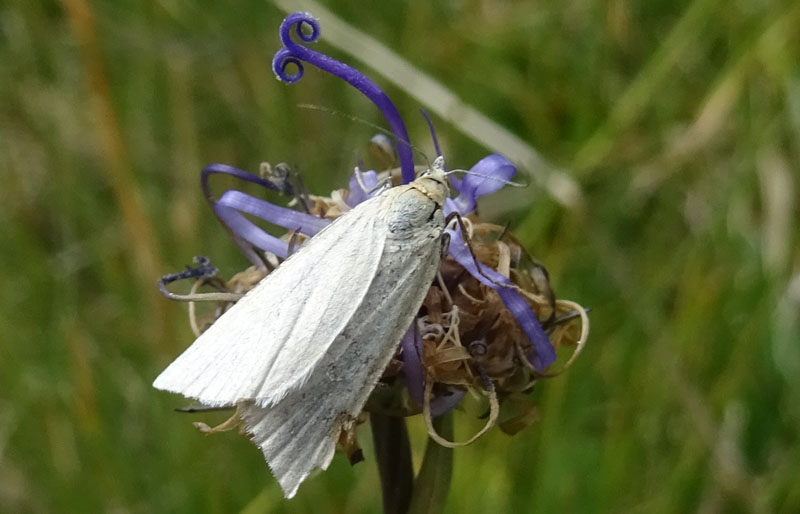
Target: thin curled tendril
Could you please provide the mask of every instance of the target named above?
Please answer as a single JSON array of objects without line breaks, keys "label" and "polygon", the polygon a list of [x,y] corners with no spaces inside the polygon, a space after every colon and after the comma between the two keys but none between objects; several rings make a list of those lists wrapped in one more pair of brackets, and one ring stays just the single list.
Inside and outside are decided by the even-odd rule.
[{"label": "thin curled tendril", "polygon": [[[303,62],[311,64],[347,82],[369,98],[380,110],[389,124],[396,140],[402,175],[403,183],[409,183],[415,179],[413,160],[407,131],[398,111],[386,94],[380,89],[376,83],[354,68],[328,56],[299,44],[292,39],[292,31],[303,43],[312,43],[320,37],[319,23],[310,13],[296,12],[286,17],[280,27],[280,36],[284,47],[275,54],[272,64],[273,71],[279,80],[293,84],[302,78],[304,71]],[[292,63],[298,70],[294,73],[287,72],[287,67]],[[304,32],[304,26],[311,29],[309,33]]]}]

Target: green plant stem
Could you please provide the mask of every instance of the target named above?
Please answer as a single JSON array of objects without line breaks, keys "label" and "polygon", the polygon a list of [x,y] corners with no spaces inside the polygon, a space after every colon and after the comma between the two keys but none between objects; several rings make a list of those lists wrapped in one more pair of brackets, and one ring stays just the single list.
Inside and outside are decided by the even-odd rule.
[{"label": "green plant stem", "polygon": [[[433,440],[429,438],[421,468],[415,480],[409,514],[440,514],[444,509],[449,491],[452,473],[453,459],[453,450],[442,446]],[[448,413],[433,419],[433,425],[436,431],[447,440],[453,440],[453,422],[452,413]]]},{"label": "green plant stem", "polygon": [[405,514],[408,510],[411,499],[413,487],[413,472],[409,438],[404,418],[375,413],[370,413],[370,419],[375,453],[379,471],[382,492],[383,510],[384,514]]}]

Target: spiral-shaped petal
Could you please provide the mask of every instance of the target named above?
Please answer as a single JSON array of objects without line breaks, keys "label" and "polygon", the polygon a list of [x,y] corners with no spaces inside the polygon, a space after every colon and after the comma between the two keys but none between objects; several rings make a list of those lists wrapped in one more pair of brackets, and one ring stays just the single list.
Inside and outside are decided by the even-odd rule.
[{"label": "spiral-shaped petal", "polygon": [[[303,43],[311,43],[319,39],[320,29],[318,21],[309,13],[298,12],[288,15],[281,24],[280,36],[284,46],[273,58],[272,68],[278,79],[290,83],[297,82],[303,75],[303,62],[311,64],[347,82],[366,96],[380,109],[390,126],[396,140],[404,184],[413,181],[415,177],[413,161],[407,130],[397,109],[385,93],[369,78],[354,68],[328,56],[306,47],[292,39],[292,31]],[[285,70],[290,63],[298,67],[297,72],[290,74]],[[304,32],[303,27],[309,27],[311,32]]]}]

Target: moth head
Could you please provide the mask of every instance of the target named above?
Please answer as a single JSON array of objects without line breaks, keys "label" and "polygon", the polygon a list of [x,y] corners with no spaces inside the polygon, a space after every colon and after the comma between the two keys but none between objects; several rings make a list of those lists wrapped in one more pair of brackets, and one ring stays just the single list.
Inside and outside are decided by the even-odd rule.
[{"label": "moth head", "polygon": [[443,156],[438,156],[427,170],[420,174],[414,182],[417,188],[439,205],[442,206],[449,195],[449,189]]}]

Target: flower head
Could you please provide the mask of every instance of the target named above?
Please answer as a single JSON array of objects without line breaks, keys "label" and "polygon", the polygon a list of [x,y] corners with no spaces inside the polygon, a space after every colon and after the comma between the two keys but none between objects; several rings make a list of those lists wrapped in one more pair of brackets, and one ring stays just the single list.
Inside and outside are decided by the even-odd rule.
[{"label": "flower head", "polygon": [[[377,389],[366,408],[410,415],[424,411],[427,420],[450,410],[459,404],[470,389],[488,396],[492,410],[487,427],[497,420],[500,403],[519,403],[519,394],[529,391],[536,379],[555,374],[547,371],[556,360],[556,347],[575,346],[574,359],[585,341],[588,327],[584,309],[572,302],[556,299],[543,266],[529,257],[518,240],[503,227],[481,221],[476,212],[478,198],[498,191],[516,172],[515,166],[501,154],[492,154],[480,160],[461,178],[450,175],[451,184],[457,195],[445,203],[445,213],[459,216],[463,221],[446,229],[450,239],[448,252],[415,320],[402,340],[395,359],[384,373],[383,386]],[[284,47],[275,54],[272,65],[277,78],[290,84],[302,79],[305,62],[335,75],[357,88],[381,110],[392,132],[394,144],[381,134],[371,142],[385,156],[383,169],[354,170],[345,189],[333,191],[329,196],[317,196],[306,192],[299,178],[284,165],[263,165],[259,176],[221,163],[207,166],[201,174],[202,189],[212,208],[252,266],[226,283],[211,275],[188,272],[169,278],[200,278],[192,293],[205,283],[227,294],[242,294],[331,221],[373,195],[380,183],[408,183],[416,177],[406,126],[393,103],[375,83],[354,68],[305,46],[320,38],[320,24],[308,13],[293,13],[284,20],[279,31]],[[289,207],[282,207],[238,190],[226,190],[218,199],[212,194],[208,180],[215,174],[229,175],[290,196]],[[282,238],[269,235],[244,215],[254,216],[288,230]],[[501,428],[511,433],[525,424],[512,416],[501,423]],[[211,313],[211,321],[222,313],[233,297],[226,297],[222,305]],[[203,330],[193,308],[190,313],[196,333]],[[201,298],[194,294],[184,297],[194,302]],[[431,123],[435,149],[440,153]],[[394,167],[394,155],[399,161],[399,170]],[[531,405],[524,414],[529,421]],[[389,388],[397,394],[383,395]]]}]

